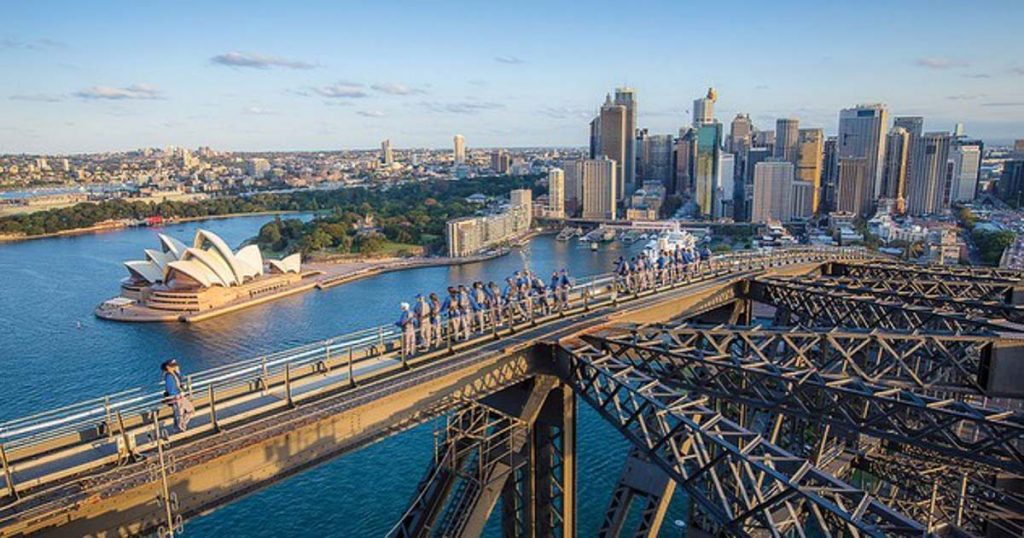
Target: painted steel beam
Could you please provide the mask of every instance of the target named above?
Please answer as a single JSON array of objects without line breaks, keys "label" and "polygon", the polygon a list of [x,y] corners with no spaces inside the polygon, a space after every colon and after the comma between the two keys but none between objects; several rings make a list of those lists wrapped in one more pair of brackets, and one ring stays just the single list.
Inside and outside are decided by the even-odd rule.
[{"label": "painted steel beam", "polygon": [[860,295],[836,290],[827,290],[804,284],[759,278],[751,281],[747,290],[749,299],[773,306],[777,309],[776,320],[779,325],[834,328],[838,327],[891,330],[920,331],[943,334],[989,334],[1008,329],[988,319],[951,312],[938,312],[931,308],[909,305],[901,300],[889,300],[865,294]]},{"label": "painted steel beam", "polygon": [[1024,284],[1024,273],[1013,270],[986,267],[925,265],[887,262],[882,260],[873,260],[869,262],[850,262],[844,261],[829,263],[829,273],[836,276],[867,276],[876,278],[896,280],[905,280],[923,277],[949,281],[973,281],[1019,285]]},{"label": "painted steel beam", "polygon": [[737,402],[752,407],[784,413],[815,422],[823,421],[835,428],[917,446],[955,457],[978,462],[997,468],[1024,474],[1024,414],[972,405],[953,399],[941,399],[920,395],[906,388],[891,387],[866,381],[849,373],[823,373],[809,360],[800,356],[782,357],[758,352],[745,346],[729,346],[719,351],[694,346],[692,339],[678,338],[671,332],[656,328],[647,328],[633,334],[615,337],[585,336],[587,343],[611,353],[618,360],[645,371],[668,383],[718,399]]},{"label": "painted steel beam", "polygon": [[953,295],[927,294],[915,290],[899,287],[890,281],[869,280],[863,281],[851,278],[800,278],[768,277],[763,280],[770,282],[793,283],[817,287],[827,291],[856,296],[870,295],[885,301],[901,301],[909,305],[919,306],[945,312],[995,320],[1004,320],[1017,324],[1024,323],[1024,306],[1008,304],[1004,301],[984,300]]},{"label": "painted steel beam", "polygon": [[809,462],[774,445],[760,435],[740,426],[709,407],[707,398],[687,392],[589,345],[581,344],[573,349],[562,347],[559,360],[566,378],[578,395],[690,493],[691,498],[730,535],[749,536],[766,532],[777,536],[791,531],[803,535],[814,529],[824,529],[833,535],[903,536],[921,536],[925,529],[920,523],[890,508],[859,489],[842,482]]}]

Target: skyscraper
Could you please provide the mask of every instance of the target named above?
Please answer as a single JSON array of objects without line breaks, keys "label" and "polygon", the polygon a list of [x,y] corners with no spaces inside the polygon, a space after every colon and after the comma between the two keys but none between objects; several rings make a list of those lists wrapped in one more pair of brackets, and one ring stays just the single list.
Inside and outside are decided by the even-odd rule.
[{"label": "skyscraper", "polygon": [[616,208],[618,201],[617,171],[618,167],[616,163],[605,156],[594,159],[582,160],[582,187],[583,201],[582,218],[587,219],[593,219],[612,220],[616,219]]},{"label": "skyscraper", "polygon": [[533,206],[532,203],[532,190],[528,189],[517,189],[510,191],[510,208],[521,208],[517,215],[521,222],[519,229],[529,229],[532,225]]},{"label": "skyscraper", "polygon": [[626,158],[627,138],[632,138],[632,134],[626,132],[627,122],[627,110],[625,106],[616,104],[612,101],[611,95],[607,95],[604,104],[601,108],[597,120],[597,153],[594,158],[605,156],[614,161],[616,165],[616,185],[619,190],[617,194],[617,199],[624,197],[625,187],[619,179],[624,176],[624,162]]},{"label": "skyscraper", "polygon": [[924,134],[913,144],[914,148],[913,165],[907,187],[907,210],[910,215],[917,216],[936,213],[944,208],[944,197],[947,173],[947,164],[951,137],[948,132],[931,132]]},{"label": "skyscraper", "polygon": [[916,155],[915,146],[923,134],[923,128],[924,118],[920,116],[899,116],[894,119],[893,124],[893,129],[899,127],[904,129],[908,132],[907,149],[907,160],[905,174],[905,182],[904,197],[906,197],[906,186],[912,178]]},{"label": "skyscraper", "polygon": [[560,218],[565,216],[564,212],[565,190],[565,179],[563,170],[556,168],[551,168],[548,172],[548,208],[549,216]]},{"label": "skyscraper", "polygon": [[685,128],[680,130],[680,136],[675,142],[673,153],[674,164],[672,186],[669,190],[670,193],[679,194],[690,194],[692,187],[692,169],[695,147],[695,132],[693,129]]},{"label": "skyscraper", "polygon": [[456,165],[465,163],[466,158],[465,149],[465,141],[463,136],[457,133],[454,137],[454,161]]},{"label": "skyscraper", "polygon": [[873,198],[871,175],[873,168],[870,159],[848,157],[839,159],[838,164],[838,180],[836,200],[836,207],[838,211],[864,216],[870,211]]},{"label": "skyscraper", "polygon": [[745,169],[742,182],[743,186],[742,200],[743,198],[742,208],[737,211],[742,213],[741,218],[745,221],[752,221],[752,213],[754,194],[754,175],[756,165],[771,158],[771,152],[768,148],[758,147],[753,147],[747,150],[744,165]]},{"label": "skyscraper", "polygon": [[638,173],[641,183],[649,181],[659,181],[667,190],[671,188],[673,157],[673,137],[669,135],[648,135],[641,137],[637,137],[639,153],[639,162]]},{"label": "skyscraper", "polygon": [[980,175],[980,168],[983,149],[981,142],[958,139],[953,144],[950,151],[950,160],[953,164],[950,193],[951,193],[951,202],[969,202],[974,200]]},{"label": "skyscraper", "polygon": [[821,185],[824,148],[824,130],[819,128],[812,128],[808,129],[799,129],[798,139],[796,170],[796,180],[811,183],[810,210],[812,214],[819,211],[822,189]]},{"label": "skyscraper", "polygon": [[626,193],[632,193],[637,187],[636,171],[637,151],[636,140],[637,116],[637,102],[635,89],[626,87],[620,87],[615,90],[614,104],[625,107],[624,129],[625,135],[624,139],[625,149],[621,167],[622,173],[621,182]]},{"label": "skyscraper", "polygon": [[581,209],[583,197],[583,160],[570,160],[561,162],[561,167],[564,174],[564,184],[565,212],[568,217],[576,216]]},{"label": "skyscraper", "polygon": [[696,128],[714,121],[714,114],[713,112],[714,104],[717,99],[717,94],[713,88],[710,87],[705,97],[694,100],[693,105],[693,127]]},{"label": "skyscraper", "polygon": [[722,124],[715,122],[709,122],[702,125],[696,129],[696,147],[693,166],[694,176],[694,200],[698,206],[700,215],[704,217],[710,217],[714,216],[715,204],[716,182],[719,178],[718,171],[720,150],[722,134]]},{"label": "skyscraper", "polygon": [[886,107],[882,104],[867,104],[840,111],[837,144],[837,158],[840,162],[845,159],[865,159],[867,178],[870,189],[869,202],[878,197],[880,193],[885,150],[885,130],[888,122],[887,118],[888,114]]},{"label": "skyscraper", "polygon": [[881,196],[895,201],[897,213],[905,212],[906,181],[909,160],[910,134],[905,127],[896,126],[887,134],[886,154],[882,181]]},{"label": "skyscraper", "polygon": [[772,160],[757,163],[753,168],[753,201],[751,221],[757,223],[764,223],[773,221],[784,222],[791,221],[794,167],[790,162],[777,160]]},{"label": "skyscraper", "polygon": [[748,114],[739,113],[735,116],[730,125],[730,129],[727,147],[728,151],[738,155],[744,152],[751,144],[751,138],[753,131],[753,126]]},{"label": "skyscraper", "polygon": [[393,163],[393,153],[390,141],[389,139],[386,139],[381,142],[381,161],[384,166],[391,166]]},{"label": "skyscraper", "polygon": [[511,158],[506,150],[502,149],[494,151],[491,155],[491,167],[497,174],[507,174],[511,165]]},{"label": "skyscraper", "polygon": [[822,166],[821,195],[821,201],[819,210],[823,212],[835,210],[836,206],[837,185],[838,177],[837,142],[837,137],[831,136],[825,139],[824,146]]},{"label": "skyscraper", "polygon": [[997,194],[1003,200],[1017,208],[1024,207],[1024,173],[1024,160],[1020,159],[1016,159],[1004,162],[1004,168],[996,187]]},{"label": "skyscraper", "polygon": [[716,218],[734,218],[735,213],[734,208],[735,180],[735,156],[730,153],[720,153],[718,165],[716,171],[717,177],[715,183],[715,204],[713,216]]},{"label": "skyscraper", "polygon": [[799,121],[794,118],[783,118],[777,120],[774,150],[774,156],[791,163],[797,166],[799,141]]}]

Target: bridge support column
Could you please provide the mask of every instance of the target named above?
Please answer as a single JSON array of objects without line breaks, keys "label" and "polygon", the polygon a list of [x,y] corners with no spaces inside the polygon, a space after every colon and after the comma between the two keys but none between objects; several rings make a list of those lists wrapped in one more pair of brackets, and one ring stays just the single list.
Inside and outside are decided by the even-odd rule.
[{"label": "bridge support column", "polygon": [[657,537],[675,489],[675,485],[663,471],[644,457],[642,453],[635,448],[631,448],[618,483],[613,493],[598,535],[602,538],[620,537],[634,499],[638,498],[645,502],[638,528],[628,534],[635,537],[653,538]]},{"label": "bridge support column", "polygon": [[533,430],[534,491],[533,500],[533,510],[536,536],[556,536],[571,537],[576,535],[576,397],[568,385],[560,385],[550,393]]}]

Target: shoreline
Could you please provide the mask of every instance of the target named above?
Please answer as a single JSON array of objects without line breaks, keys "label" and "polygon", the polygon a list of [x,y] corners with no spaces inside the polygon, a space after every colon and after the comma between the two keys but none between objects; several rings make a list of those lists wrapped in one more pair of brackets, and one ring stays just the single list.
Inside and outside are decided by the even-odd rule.
[{"label": "shoreline", "polygon": [[[0,235],[0,244],[22,242],[40,239],[56,238],[118,231],[130,228],[145,228],[150,226],[131,226],[127,224],[116,223],[114,224],[99,224],[88,227],[36,235],[24,235],[20,236]],[[243,213],[233,213],[192,217],[180,217],[165,219],[160,226],[152,226],[153,229],[161,226],[200,221],[253,216],[262,216],[281,215],[303,213],[303,211],[285,210],[274,210]]]}]

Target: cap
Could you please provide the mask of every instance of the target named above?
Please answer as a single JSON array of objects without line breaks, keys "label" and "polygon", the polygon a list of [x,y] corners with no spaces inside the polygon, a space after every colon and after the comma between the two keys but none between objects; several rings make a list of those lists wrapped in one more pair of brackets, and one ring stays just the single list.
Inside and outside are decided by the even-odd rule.
[{"label": "cap", "polygon": [[405,302],[401,302],[400,306],[402,310],[406,310],[409,309],[409,304]]}]

